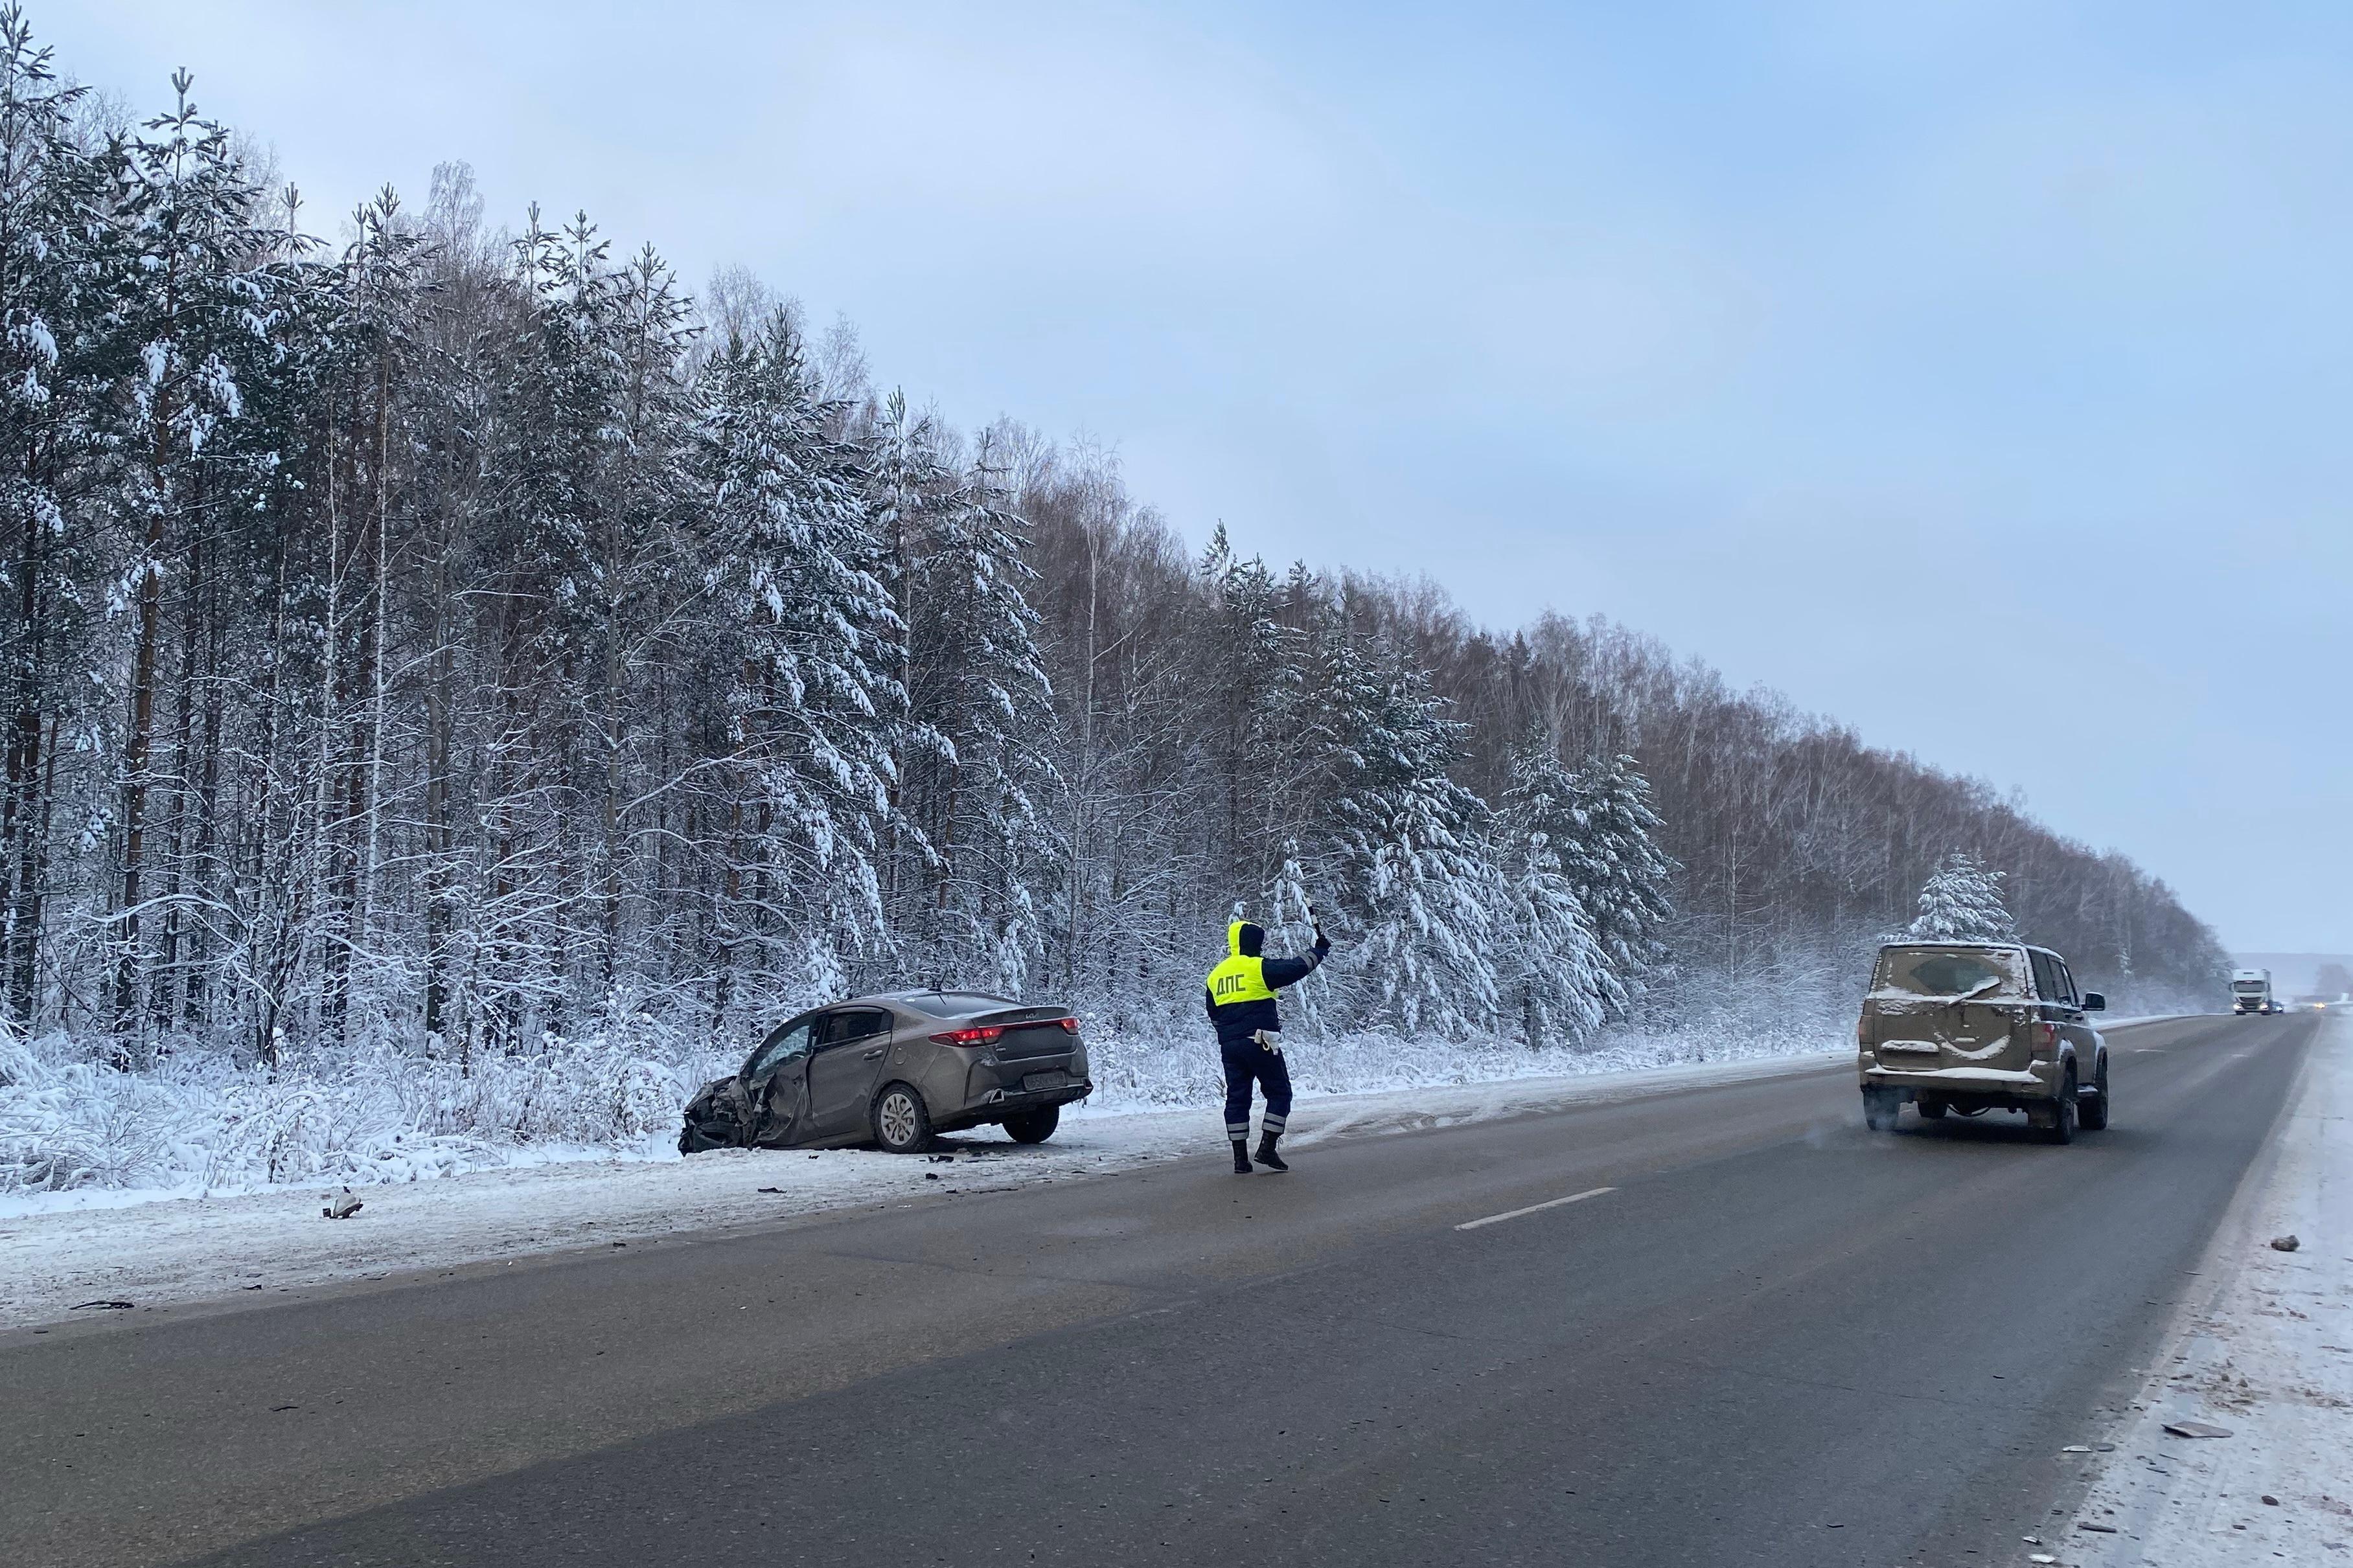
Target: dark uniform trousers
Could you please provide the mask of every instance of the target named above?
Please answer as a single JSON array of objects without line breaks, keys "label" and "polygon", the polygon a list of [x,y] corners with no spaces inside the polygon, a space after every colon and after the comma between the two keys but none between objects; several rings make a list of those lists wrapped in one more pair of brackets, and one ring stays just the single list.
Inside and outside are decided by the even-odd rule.
[{"label": "dark uniform trousers", "polygon": [[1293,1089],[1284,1057],[1279,1051],[1269,1049],[1253,1038],[1220,1043],[1220,1052],[1227,1089],[1225,1113],[1229,1140],[1245,1142],[1249,1135],[1253,1083],[1264,1091],[1266,1104],[1261,1123],[1262,1133],[1271,1137],[1282,1133],[1293,1101]]}]

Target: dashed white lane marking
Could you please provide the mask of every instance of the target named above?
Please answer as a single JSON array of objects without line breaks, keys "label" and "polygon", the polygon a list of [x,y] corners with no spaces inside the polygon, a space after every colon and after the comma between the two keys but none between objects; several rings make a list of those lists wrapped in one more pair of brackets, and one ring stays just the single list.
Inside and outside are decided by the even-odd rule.
[{"label": "dashed white lane marking", "polygon": [[1457,1230],[1467,1231],[1604,1194],[1618,1190],[1613,1186],[1603,1186],[1569,1195],[1460,1224],[1455,1226]]}]

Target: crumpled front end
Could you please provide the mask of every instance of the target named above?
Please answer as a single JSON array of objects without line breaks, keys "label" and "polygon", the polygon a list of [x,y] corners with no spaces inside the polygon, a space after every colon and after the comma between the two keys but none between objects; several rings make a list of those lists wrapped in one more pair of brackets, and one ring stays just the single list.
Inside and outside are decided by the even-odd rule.
[{"label": "crumpled front end", "polygon": [[736,1079],[731,1077],[712,1080],[702,1087],[686,1106],[678,1146],[681,1155],[713,1149],[744,1146],[749,1140],[748,1110]]}]

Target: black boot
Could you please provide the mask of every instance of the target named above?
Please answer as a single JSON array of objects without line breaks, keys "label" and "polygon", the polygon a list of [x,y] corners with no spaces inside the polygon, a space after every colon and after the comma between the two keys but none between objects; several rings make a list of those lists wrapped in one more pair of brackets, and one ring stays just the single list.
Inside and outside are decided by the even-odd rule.
[{"label": "black boot", "polygon": [[1246,1140],[1235,1140],[1231,1144],[1234,1160],[1234,1173],[1251,1173],[1251,1166]]},{"label": "black boot", "polygon": [[1290,1168],[1276,1151],[1277,1135],[1271,1133],[1262,1134],[1255,1157],[1257,1163],[1275,1172],[1285,1172]]}]

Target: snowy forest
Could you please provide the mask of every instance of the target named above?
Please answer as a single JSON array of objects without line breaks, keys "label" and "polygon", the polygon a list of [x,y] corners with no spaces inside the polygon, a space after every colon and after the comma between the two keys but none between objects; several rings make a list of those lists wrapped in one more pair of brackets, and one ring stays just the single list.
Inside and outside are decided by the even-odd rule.
[{"label": "snowy forest", "polygon": [[[2226,962],[2213,935],[2138,866],[2056,837],[1984,784],[1940,773],[1600,620],[1477,626],[1434,584],[1281,562],[1129,493],[1113,452],[1057,441],[1012,420],[961,430],[872,374],[848,323],[816,329],[777,282],[730,268],[696,289],[578,216],[487,216],[464,164],[443,165],[425,194],[317,220],[243,135],[206,119],[183,76],[150,115],[77,89],[10,8],[0,38],[0,648],[7,744],[0,820],[0,973],[16,1089],[213,1073],[216,1085],[430,1071],[447,1085],[585,1048],[677,1065],[727,1058],[790,1009],[844,994],[936,981],[1065,1003],[1134,1065],[1199,1033],[1198,988],[1237,909],[1303,945],[1312,900],[1338,951],[1293,1006],[1301,1037],[1567,1051],[1614,1035],[1844,1026],[1874,943],[1910,921],[1924,880],[1956,851],[1998,869],[2015,925],[2129,1009],[2208,996]],[[648,1126],[676,1111],[663,1077],[638,1089]]]}]

